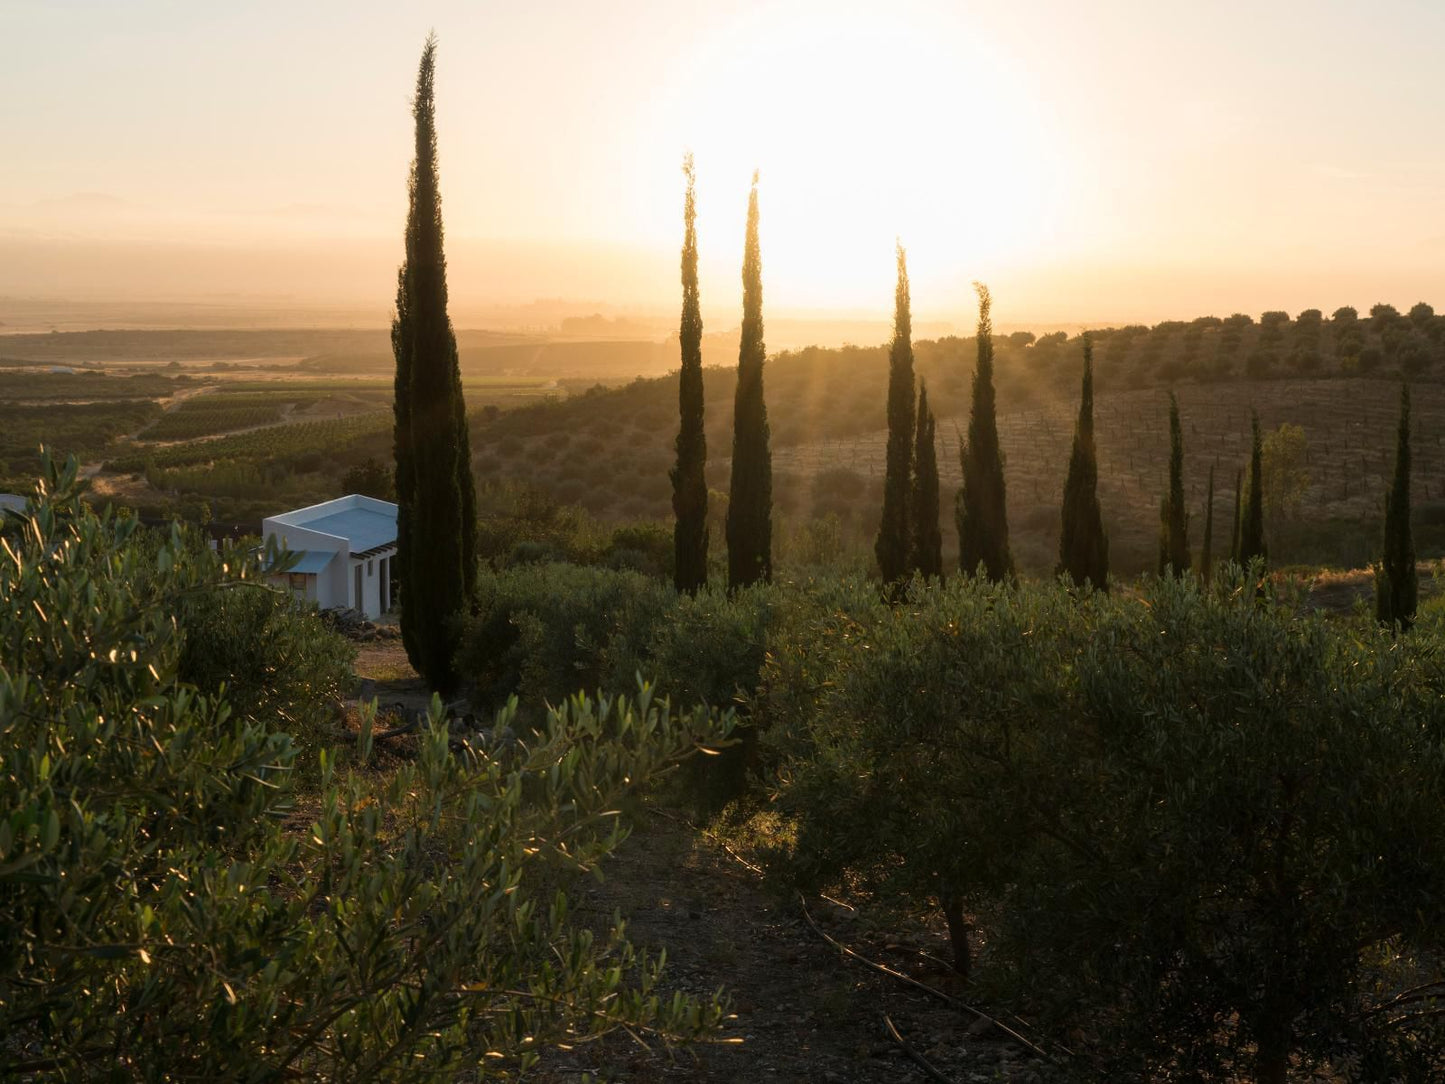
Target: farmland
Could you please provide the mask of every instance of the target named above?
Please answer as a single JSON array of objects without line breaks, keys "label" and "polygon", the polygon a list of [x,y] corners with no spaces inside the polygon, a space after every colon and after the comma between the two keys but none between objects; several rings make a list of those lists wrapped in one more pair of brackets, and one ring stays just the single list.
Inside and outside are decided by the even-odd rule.
[{"label": "farmland", "polygon": [[[1287,422],[1304,429],[1304,491],[1270,526],[1272,552],[1281,560],[1358,567],[1371,559],[1390,462],[1396,379],[1410,370],[1416,383],[1416,503],[1423,554],[1445,553],[1445,390],[1432,379],[1443,319],[1416,309],[1408,316],[1261,318],[1209,319],[1095,331],[1100,494],[1116,567],[1123,573],[1151,567],[1165,464],[1167,388],[1177,388],[1184,420],[1186,493],[1199,545],[1208,469],[1216,472],[1215,537],[1228,532],[1237,470],[1246,463],[1251,409],[1268,432]],[[0,338],[0,352],[62,359],[81,369],[55,372],[39,364],[0,370],[0,397],[11,420],[0,456],[11,477],[35,469],[34,447],[42,437],[96,463],[96,490],[155,510],[204,499],[223,518],[260,518],[276,502],[336,496],[347,469],[389,456],[391,387],[376,332],[64,333]],[[667,520],[676,418],[676,376],[642,378],[607,386],[590,377],[533,375],[483,366],[478,358],[518,360],[523,343],[463,331],[464,376],[476,472],[483,484],[521,485],[562,506],[576,505],[604,521]],[[881,404],[885,367],[881,346],[785,351],[772,358],[766,375],[782,559],[802,559],[822,547],[847,564],[868,568],[881,488],[885,434]],[[1026,572],[1049,573],[1055,560],[1059,501],[1073,423],[1079,361],[1077,337],[1020,334],[997,337],[1000,425],[1015,554]],[[946,551],[956,544],[949,499],[959,483],[958,434],[966,428],[973,339],[950,338],[916,342],[917,371],[937,412]],[[733,373],[729,365],[706,368],[708,476],[718,523],[727,481]],[[637,369],[651,367],[650,353],[632,353]],[[290,352],[325,349],[299,359]]]}]

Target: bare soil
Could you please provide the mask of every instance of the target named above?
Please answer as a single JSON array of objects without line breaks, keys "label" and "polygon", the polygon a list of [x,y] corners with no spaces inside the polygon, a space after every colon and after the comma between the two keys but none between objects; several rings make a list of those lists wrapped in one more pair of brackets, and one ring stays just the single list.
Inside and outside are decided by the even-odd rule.
[{"label": "bare soil", "polygon": [[[630,942],[650,955],[667,952],[663,988],[706,998],[723,987],[732,1010],[716,1042],[686,1048],[645,1047],[625,1033],[549,1053],[525,1078],[539,1084],[572,1084],[585,1078],[641,1084],[800,1081],[847,1084],[926,1081],[926,1073],[885,1029],[885,1014],[911,1049],[955,1084],[1022,1084],[1053,1079],[1053,1068],[979,1018],[844,956],[807,923],[801,901],[770,888],[742,857],[665,809],[645,808],[633,817],[633,833],[604,868],[604,880],[580,879],[569,894],[575,919],[604,934],[617,914],[626,921]],[[941,958],[948,950],[942,931],[919,927],[904,934],[876,929],[865,912],[836,901],[811,900],[807,911],[823,931],[852,950],[954,997],[962,996],[956,978]],[[363,694],[416,711],[429,700],[397,639],[359,643],[355,671],[365,683]]]},{"label": "bare soil", "polygon": [[[546,1084],[580,1081],[587,1072],[603,1080],[703,1084],[746,1081],[911,1082],[930,1078],[884,1027],[889,1017],[906,1043],[948,1080],[962,1083],[1043,1081],[1054,1078],[1053,1068],[978,1018],[842,955],[807,923],[800,900],[779,896],[716,841],[662,816],[643,814],[631,837],[607,865],[605,882],[581,885],[573,900],[574,914],[602,931],[616,912],[627,921],[629,939],[640,949],[668,954],[663,988],[705,997],[723,986],[733,1009],[717,1043],[676,1050],[646,1049],[625,1034],[549,1054],[530,1079]],[[937,931],[918,930],[901,938],[873,931],[865,913],[825,901],[811,901],[808,912],[825,932],[861,955],[957,996],[956,978],[937,957],[947,944]]]}]

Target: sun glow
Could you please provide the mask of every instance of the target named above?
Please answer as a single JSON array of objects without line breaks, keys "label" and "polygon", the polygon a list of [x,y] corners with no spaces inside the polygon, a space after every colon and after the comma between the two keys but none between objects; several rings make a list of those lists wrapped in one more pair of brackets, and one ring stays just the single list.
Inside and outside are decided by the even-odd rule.
[{"label": "sun glow", "polygon": [[931,29],[910,23],[903,13],[863,13],[830,6],[826,17],[746,20],[696,51],[668,92],[654,139],[695,150],[699,176],[700,240],[705,261],[735,256],[740,247],[747,178],[755,165],[762,171],[764,267],[771,296],[791,305],[883,307],[891,297],[894,238],[908,247],[916,301],[955,308],[969,281],[1048,247],[1062,211],[1062,150],[1045,114],[986,40],[959,24],[941,32],[936,16]]}]

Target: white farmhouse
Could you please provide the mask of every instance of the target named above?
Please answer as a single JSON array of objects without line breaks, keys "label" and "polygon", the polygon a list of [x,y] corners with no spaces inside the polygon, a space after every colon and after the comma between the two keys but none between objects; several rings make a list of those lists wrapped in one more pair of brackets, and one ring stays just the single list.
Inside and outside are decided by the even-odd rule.
[{"label": "white farmhouse", "polygon": [[262,526],[263,539],[277,538],[279,543],[300,556],[289,572],[272,578],[300,597],[317,603],[320,608],[350,607],[374,619],[393,608],[397,592],[394,564],[397,541],[397,504],[355,494],[264,519]]}]

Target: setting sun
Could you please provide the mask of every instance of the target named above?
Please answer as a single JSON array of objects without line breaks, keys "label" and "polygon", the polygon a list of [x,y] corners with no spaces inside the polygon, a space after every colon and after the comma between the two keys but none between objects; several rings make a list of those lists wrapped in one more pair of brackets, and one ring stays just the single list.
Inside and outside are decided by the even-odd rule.
[{"label": "setting sun", "polygon": [[[1039,253],[1053,233],[1063,199],[1060,138],[1028,88],[983,35],[961,20],[935,21],[855,7],[830,12],[742,18],[682,59],[648,115],[648,143],[692,147],[698,159],[703,258],[733,264],[741,235],[744,183],[754,165],[762,171],[769,278],[794,304],[876,307],[891,288],[891,247],[896,237],[908,244],[924,304],[942,303],[942,286],[955,291],[999,264],[1014,264]],[[675,231],[675,186],[657,185],[662,235]]]}]

